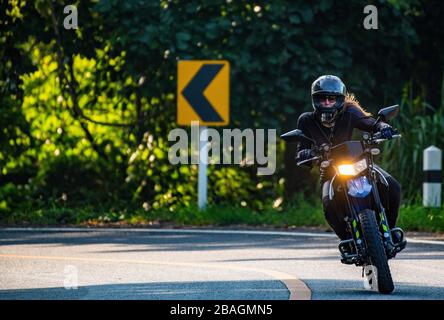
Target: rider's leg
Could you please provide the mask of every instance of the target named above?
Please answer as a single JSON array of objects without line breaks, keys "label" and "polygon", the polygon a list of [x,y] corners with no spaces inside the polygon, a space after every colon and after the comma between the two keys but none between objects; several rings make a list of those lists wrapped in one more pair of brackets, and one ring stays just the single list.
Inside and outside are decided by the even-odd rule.
[{"label": "rider's leg", "polygon": [[390,228],[394,228],[398,217],[401,200],[401,187],[398,181],[385,171],[379,167],[378,168],[383,174],[388,183],[388,187],[380,182],[377,184],[382,204],[385,209],[388,222]]},{"label": "rider's leg", "polygon": [[[378,188],[381,199],[382,204],[385,209],[386,214],[390,230],[396,227],[396,222],[398,217],[401,200],[401,187],[398,181],[385,171],[379,168],[383,174],[388,183],[388,187],[384,184],[378,181]],[[400,243],[403,239],[401,234],[397,232],[392,233],[394,243]],[[404,243],[405,248],[405,240]]]}]

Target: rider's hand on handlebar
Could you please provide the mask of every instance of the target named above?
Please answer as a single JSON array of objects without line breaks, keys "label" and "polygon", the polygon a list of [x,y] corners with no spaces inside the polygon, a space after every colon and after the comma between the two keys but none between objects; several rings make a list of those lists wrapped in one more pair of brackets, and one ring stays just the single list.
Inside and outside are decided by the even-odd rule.
[{"label": "rider's hand on handlebar", "polygon": [[379,132],[380,133],[379,137],[382,139],[385,139],[390,140],[395,135],[399,133],[389,125],[386,125],[382,127]]},{"label": "rider's hand on handlebar", "polygon": [[310,159],[314,157],[315,155],[314,151],[310,149],[303,149],[299,151],[296,158],[297,162],[298,162]]},{"label": "rider's hand on handlebar", "polygon": [[313,150],[309,149],[303,149],[299,151],[297,155],[296,160],[298,166],[300,165],[311,168],[313,164],[312,161],[308,161],[304,163],[301,164],[303,161],[311,159],[316,156],[315,152]]}]

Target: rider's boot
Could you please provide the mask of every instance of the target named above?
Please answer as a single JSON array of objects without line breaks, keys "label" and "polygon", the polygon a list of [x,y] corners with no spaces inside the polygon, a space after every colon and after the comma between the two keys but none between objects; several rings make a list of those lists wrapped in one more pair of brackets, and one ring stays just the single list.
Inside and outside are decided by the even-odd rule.
[{"label": "rider's boot", "polygon": [[399,228],[395,228],[391,230],[391,234],[392,236],[393,242],[397,248],[397,250],[395,251],[399,252],[405,248],[407,243],[407,242],[404,238],[404,234],[402,230]]},{"label": "rider's boot", "polygon": [[352,264],[353,262],[351,256],[356,254],[356,249],[354,248],[353,241],[352,239],[346,239],[348,240],[343,240],[339,243],[338,247],[341,254],[341,262],[345,264]]}]

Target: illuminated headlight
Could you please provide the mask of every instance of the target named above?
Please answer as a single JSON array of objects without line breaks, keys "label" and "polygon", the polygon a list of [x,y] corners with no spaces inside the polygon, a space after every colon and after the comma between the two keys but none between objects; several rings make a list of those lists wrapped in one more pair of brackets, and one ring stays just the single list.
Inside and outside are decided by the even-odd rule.
[{"label": "illuminated headlight", "polygon": [[346,164],[340,165],[338,166],[339,174],[342,175],[350,176],[354,176],[360,173],[366,169],[367,167],[366,159],[363,159],[353,164]]}]

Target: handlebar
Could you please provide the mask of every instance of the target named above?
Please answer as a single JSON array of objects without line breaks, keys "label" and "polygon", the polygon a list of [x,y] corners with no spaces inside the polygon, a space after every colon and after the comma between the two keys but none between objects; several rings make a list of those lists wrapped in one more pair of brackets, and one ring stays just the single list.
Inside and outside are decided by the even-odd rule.
[{"label": "handlebar", "polygon": [[[377,137],[381,135],[377,133],[377,134],[374,135],[374,138],[376,135],[376,140],[375,138],[373,141],[378,144],[385,141],[389,140],[390,139],[385,139],[377,138]],[[400,134],[395,134],[397,135],[393,135],[392,138],[400,138],[403,136]]]},{"label": "handlebar", "polygon": [[308,159],[298,162],[297,161],[297,166],[299,166],[305,163],[316,160],[320,159],[322,157],[317,156],[309,159]]},{"label": "handlebar", "polygon": [[[373,139],[371,139],[372,142],[378,144],[388,140],[390,139],[386,139],[378,138],[380,135],[379,131],[378,133],[377,133],[373,135]],[[297,162],[297,166],[299,166],[308,162],[314,161],[317,160],[322,159],[322,156],[317,156],[301,161]],[[403,136],[400,134],[396,134],[391,137],[393,138],[400,138]]]}]

